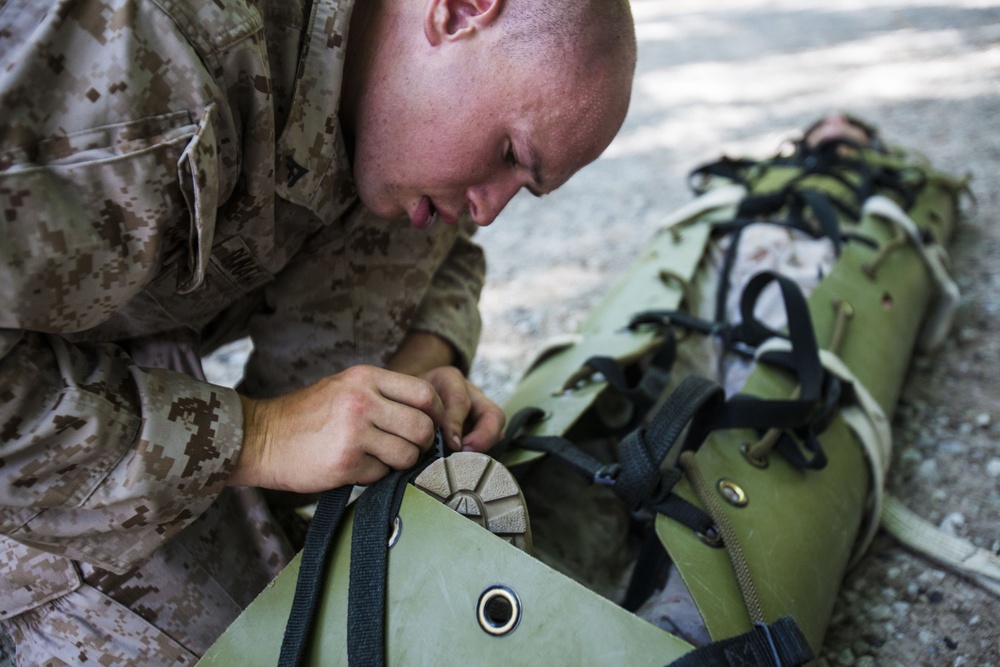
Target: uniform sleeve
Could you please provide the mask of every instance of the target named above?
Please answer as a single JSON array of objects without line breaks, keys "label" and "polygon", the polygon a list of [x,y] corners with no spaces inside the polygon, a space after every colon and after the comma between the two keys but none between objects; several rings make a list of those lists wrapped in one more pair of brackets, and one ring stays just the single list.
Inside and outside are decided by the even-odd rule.
[{"label": "uniform sleeve", "polygon": [[104,21],[105,3],[79,3],[70,11],[57,11],[43,3],[16,2],[0,9],[0,32],[8,35],[8,49],[0,57],[0,104],[6,118],[0,131],[0,533],[23,544],[121,572],[132,567],[204,511],[225,485],[242,442],[242,413],[236,393],[176,373],[140,369],[121,349],[109,344],[70,344],[70,335],[104,323],[141,291],[169,260],[177,264],[178,291],[194,289],[203,279],[212,240],[220,184],[212,100],[170,99],[165,58],[171,58],[175,69],[196,78],[203,67],[163,18],[140,29],[125,6],[103,33],[95,32],[96,20]]},{"label": "uniform sleeve", "polygon": [[236,393],[170,371],[140,369],[118,348],[109,344],[71,345],[60,336],[5,330],[0,335],[0,497],[0,532],[24,544],[120,572],[131,568],[202,513],[225,486],[242,442],[242,412]]},{"label": "uniform sleeve", "polygon": [[465,219],[446,258],[434,275],[433,279],[419,306],[410,330],[429,332],[437,335],[450,343],[458,355],[456,364],[467,374],[477,347],[482,327],[478,301],[485,279],[486,264],[483,250],[471,239],[478,226],[469,219]]}]

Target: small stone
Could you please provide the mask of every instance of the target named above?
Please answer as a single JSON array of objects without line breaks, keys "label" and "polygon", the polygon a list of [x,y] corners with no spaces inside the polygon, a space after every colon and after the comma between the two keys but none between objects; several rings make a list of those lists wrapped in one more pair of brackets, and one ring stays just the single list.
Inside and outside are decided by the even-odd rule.
[{"label": "small stone", "polygon": [[939,451],[944,454],[953,455],[963,455],[967,453],[970,447],[966,443],[956,440],[945,440],[939,447]]},{"label": "small stone", "polygon": [[886,575],[888,579],[893,580],[897,579],[900,575],[902,571],[900,567],[891,567],[887,570]]},{"label": "small stone", "polygon": [[932,495],[932,499],[939,502],[944,500],[948,498],[948,493],[943,489],[936,489]]},{"label": "small stone", "polygon": [[983,412],[976,416],[975,423],[979,428],[987,428],[991,423],[991,416],[987,413]]},{"label": "small stone", "polygon": [[912,581],[907,584],[907,595],[912,598],[914,598],[918,595],[920,590],[919,585],[915,582]]},{"label": "small stone", "polygon": [[932,591],[928,596],[929,602],[933,604],[938,604],[944,600],[944,594],[940,591]]},{"label": "small stone", "polygon": [[915,464],[923,460],[924,456],[920,452],[913,449],[905,449],[900,455],[900,461],[903,462]]},{"label": "small stone", "polygon": [[862,656],[857,662],[857,667],[876,667],[876,663],[873,657],[869,656]]},{"label": "small stone", "polygon": [[992,458],[986,465],[986,471],[989,476],[993,478],[1000,478],[1000,458]]},{"label": "small stone", "polygon": [[905,617],[909,613],[911,606],[908,602],[895,602],[892,606],[893,611],[896,616],[901,616]]},{"label": "small stone", "polygon": [[944,532],[950,535],[957,535],[964,526],[966,521],[963,514],[956,512],[952,512],[945,516],[939,525],[940,529]]},{"label": "small stone", "polygon": [[929,645],[935,642],[935,636],[930,632],[926,630],[921,630],[918,635],[918,639],[921,644],[925,645]]},{"label": "small stone", "polygon": [[934,459],[926,459],[918,465],[917,474],[922,478],[931,483],[936,483],[940,481],[940,474],[937,467],[937,461]]},{"label": "small stone", "polygon": [[856,660],[854,654],[849,648],[842,651],[837,658],[837,664],[846,667],[850,667],[855,665]]},{"label": "small stone", "polygon": [[945,646],[950,650],[954,650],[958,648],[958,643],[946,635],[943,639]]},{"label": "small stone", "polygon": [[947,576],[945,572],[935,569],[926,569],[918,576],[917,581],[927,587],[935,583],[940,583]]},{"label": "small stone", "polygon": [[893,615],[893,610],[888,605],[880,604],[873,607],[869,610],[869,615],[872,620],[882,621],[889,620]]},{"label": "small stone", "polygon": [[974,626],[978,624],[981,620],[981,619],[980,615],[976,614],[975,613],[968,621],[968,625],[970,626]]}]

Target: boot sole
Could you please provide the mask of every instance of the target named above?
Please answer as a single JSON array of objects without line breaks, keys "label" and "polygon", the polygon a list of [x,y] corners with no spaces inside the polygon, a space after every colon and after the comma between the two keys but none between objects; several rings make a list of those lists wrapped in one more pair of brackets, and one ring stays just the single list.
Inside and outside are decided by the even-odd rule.
[{"label": "boot sole", "polygon": [[414,484],[434,498],[521,550],[530,553],[531,549],[530,525],[525,500],[516,481],[508,469],[486,454],[475,452],[457,452],[447,457],[435,460],[414,480]]}]

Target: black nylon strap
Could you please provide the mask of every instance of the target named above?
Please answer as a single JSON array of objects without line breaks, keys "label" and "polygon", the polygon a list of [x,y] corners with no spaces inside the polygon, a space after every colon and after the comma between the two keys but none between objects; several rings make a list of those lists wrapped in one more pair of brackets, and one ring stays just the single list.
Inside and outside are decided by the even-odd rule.
[{"label": "black nylon strap", "polygon": [[669,557],[653,526],[649,526],[643,540],[635,566],[624,599],[621,604],[622,608],[632,613],[636,612],[649,597],[657,590],[663,586],[670,562]]},{"label": "black nylon strap", "polygon": [[615,464],[606,464],[591,455],[569,440],[558,436],[521,436],[514,442],[518,447],[529,450],[545,452],[557,458],[590,482],[609,485],[617,475],[619,466]]},{"label": "black nylon strap", "polygon": [[636,383],[630,384],[620,362],[612,357],[598,356],[592,357],[583,363],[601,373],[610,385],[623,396],[631,400],[639,411],[644,411],[653,405],[659,398],[668,384],[670,371],[676,359],[676,340],[668,324],[667,334],[655,353],[648,366]]},{"label": "black nylon strap", "polygon": [[332,540],[351,494],[352,487],[348,485],[322,493],[316,511],[307,533],[301,560],[292,607],[287,622],[279,657],[279,667],[296,667],[301,664],[309,641],[319,595],[323,589],[327,559]]},{"label": "black nylon strap", "polygon": [[803,218],[802,222],[804,223],[804,208],[809,207],[820,226],[818,232],[830,239],[833,244],[836,253],[839,254],[843,244],[840,233],[840,227],[833,204],[828,196],[819,191],[803,189],[797,192],[797,200],[803,204],[802,209],[793,206],[793,215],[797,214]]},{"label": "black nylon strap", "polygon": [[676,494],[668,494],[663,500],[650,505],[649,509],[656,513],[661,514],[678,522],[697,533],[706,534],[715,528],[713,521],[709,514],[696,505]]},{"label": "black nylon strap", "polygon": [[674,661],[667,667],[800,667],[814,658],[813,651],[793,618],[788,615],[769,625],[758,624],[748,633],[702,646]]},{"label": "black nylon strap", "polygon": [[631,509],[638,510],[651,499],[662,494],[657,488],[661,481],[659,467],[683,430],[710,400],[724,400],[724,392],[720,386],[703,377],[693,375],[685,378],[654,415],[648,427],[635,430],[621,441],[619,451],[621,470],[612,489]]},{"label": "black nylon strap", "polygon": [[385,609],[388,551],[388,543],[392,521],[399,509],[407,482],[413,472],[396,470],[370,487],[359,498],[355,516],[351,549],[350,579],[348,597],[347,639],[348,665],[361,667],[385,667]]}]

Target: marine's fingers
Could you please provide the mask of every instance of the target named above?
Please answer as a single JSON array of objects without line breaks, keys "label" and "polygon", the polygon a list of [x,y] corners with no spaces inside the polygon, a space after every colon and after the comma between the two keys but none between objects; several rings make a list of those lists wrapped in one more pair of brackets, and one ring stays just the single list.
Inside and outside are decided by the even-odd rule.
[{"label": "marine's fingers", "polygon": [[501,408],[482,394],[478,389],[473,387],[472,400],[472,407],[466,433],[462,440],[462,449],[482,452],[488,450],[498,443],[502,437],[506,416]]}]

